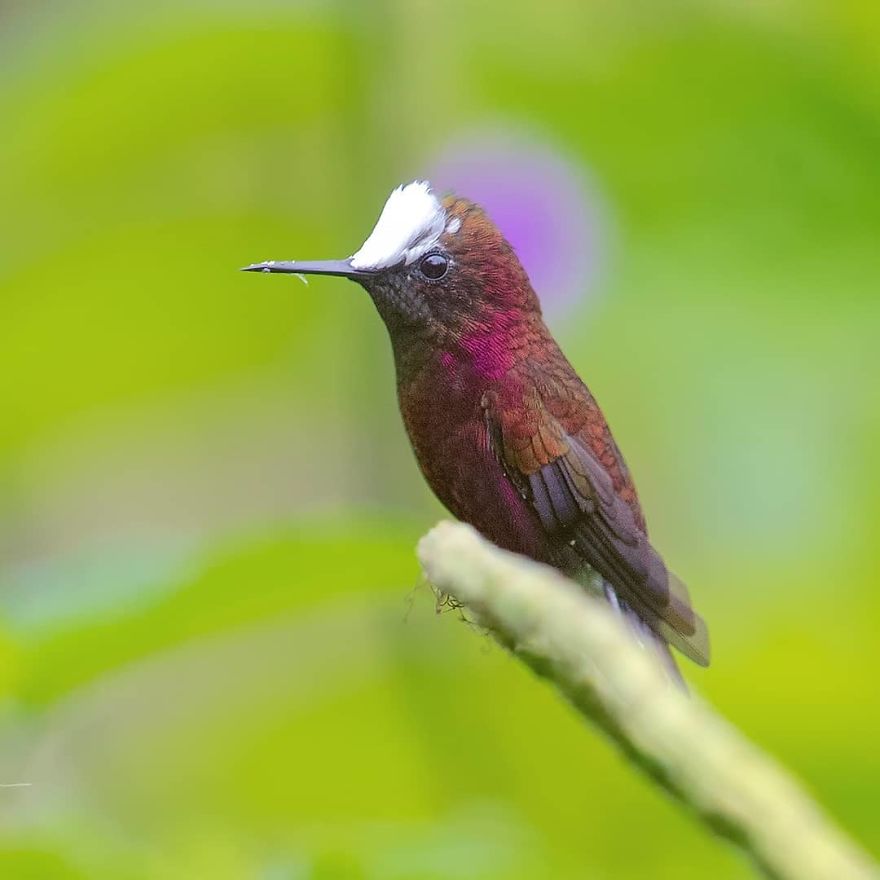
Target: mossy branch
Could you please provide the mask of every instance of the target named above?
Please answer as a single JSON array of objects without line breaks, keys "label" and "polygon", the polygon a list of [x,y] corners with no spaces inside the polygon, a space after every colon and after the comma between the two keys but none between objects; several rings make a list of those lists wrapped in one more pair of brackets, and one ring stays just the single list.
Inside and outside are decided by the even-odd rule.
[{"label": "mossy branch", "polygon": [[840,831],[790,775],[703,702],[671,685],[657,663],[632,639],[622,622],[602,603],[552,569],[494,547],[465,524],[441,523],[419,542],[418,554],[426,575],[435,588],[461,604],[475,622],[564,694],[582,715],[609,735],[636,767],[668,791],[710,829],[740,846],[769,877],[790,880],[878,880],[880,874],[865,854]]}]

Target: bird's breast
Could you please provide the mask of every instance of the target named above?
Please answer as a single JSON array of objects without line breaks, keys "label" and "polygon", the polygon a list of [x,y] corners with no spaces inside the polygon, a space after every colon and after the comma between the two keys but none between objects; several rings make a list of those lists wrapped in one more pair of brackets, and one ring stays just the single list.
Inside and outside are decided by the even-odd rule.
[{"label": "bird's breast", "polygon": [[535,515],[506,475],[492,447],[481,402],[491,383],[471,369],[441,352],[432,366],[398,388],[400,407],[406,429],[423,475],[436,496],[457,518],[469,523],[499,546],[540,559],[544,558],[548,551],[546,538]]}]

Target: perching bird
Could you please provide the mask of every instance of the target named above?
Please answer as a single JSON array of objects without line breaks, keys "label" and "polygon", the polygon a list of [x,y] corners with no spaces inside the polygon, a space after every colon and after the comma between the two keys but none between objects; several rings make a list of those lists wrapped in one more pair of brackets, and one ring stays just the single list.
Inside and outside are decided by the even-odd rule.
[{"label": "perching bird", "polygon": [[626,618],[640,643],[656,650],[676,679],[678,674],[668,643],[701,665],[709,665],[709,641],[704,622],[692,609],[685,586],[667,567],[648,539],[644,518],[630,473],[594,398],[561,351],[543,321],[539,301],[516,254],[484,211],[471,201],[453,196],[438,200],[427,182],[417,181],[393,190],[370,236],[355,254],[346,260],[311,262],[272,261],[246,266],[246,271],[335,275],[355,280],[368,292],[387,327],[393,348],[400,411],[422,473],[441,502],[455,515],[501,547],[552,565],[585,585],[601,583],[600,593]]}]

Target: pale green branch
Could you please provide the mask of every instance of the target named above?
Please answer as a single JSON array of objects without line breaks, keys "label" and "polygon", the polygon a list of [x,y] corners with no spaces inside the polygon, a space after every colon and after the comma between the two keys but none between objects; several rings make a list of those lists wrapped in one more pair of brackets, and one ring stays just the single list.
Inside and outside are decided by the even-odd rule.
[{"label": "pale green branch", "polygon": [[789,774],[698,698],[686,695],[670,683],[655,660],[633,640],[623,623],[602,603],[552,569],[494,547],[465,524],[441,523],[420,541],[418,552],[423,569],[433,586],[465,607],[470,617],[558,689],[572,702],[581,714],[611,737],[637,768],[645,772],[713,830],[742,848],[768,876],[785,880],[877,880],[880,874],[864,853],[841,832]]}]

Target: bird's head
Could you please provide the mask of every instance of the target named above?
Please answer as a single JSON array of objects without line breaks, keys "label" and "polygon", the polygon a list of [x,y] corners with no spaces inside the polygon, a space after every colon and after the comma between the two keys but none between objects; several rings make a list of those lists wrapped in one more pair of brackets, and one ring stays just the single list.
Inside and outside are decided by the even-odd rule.
[{"label": "bird's head", "polygon": [[344,276],[361,284],[372,297],[392,336],[428,336],[441,339],[472,331],[474,327],[496,325],[499,319],[512,322],[540,312],[540,306],[526,274],[510,245],[482,209],[466,199],[450,196],[440,201],[426,181],[416,181],[392,191],[374,228],[360,249],[347,259],[327,261],[270,261],[247,266],[245,271]]}]

